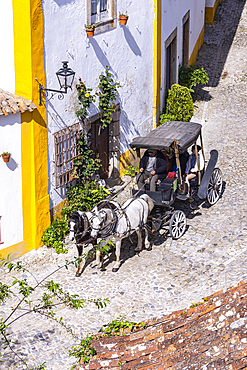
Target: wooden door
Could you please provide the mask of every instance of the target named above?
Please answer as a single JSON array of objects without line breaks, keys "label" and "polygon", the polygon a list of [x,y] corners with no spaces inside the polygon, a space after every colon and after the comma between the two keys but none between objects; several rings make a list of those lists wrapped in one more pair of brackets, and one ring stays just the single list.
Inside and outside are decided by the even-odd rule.
[{"label": "wooden door", "polygon": [[106,128],[102,129],[100,124],[98,120],[97,122],[93,123],[92,126],[92,136],[93,134],[92,149],[95,153],[95,157],[100,159],[101,161],[101,166],[99,170],[99,172],[100,178],[104,179],[108,178],[109,172],[108,174],[109,168],[109,127],[107,126]]},{"label": "wooden door", "polygon": [[188,66],[189,62],[189,34],[190,18],[188,18],[183,25],[183,42],[182,59],[182,65],[184,66]]}]

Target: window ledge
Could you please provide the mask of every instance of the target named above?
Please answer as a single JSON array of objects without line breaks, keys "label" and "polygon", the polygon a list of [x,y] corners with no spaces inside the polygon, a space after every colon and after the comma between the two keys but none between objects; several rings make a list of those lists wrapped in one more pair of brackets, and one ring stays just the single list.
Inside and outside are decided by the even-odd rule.
[{"label": "window ledge", "polygon": [[116,23],[114,20],[115,19],[111,17],[111,18],[106,19],[102,21],[96,23],[94,24],[98,27],[95,28],[95,35],[96,35],[109,30],[116,27]]}]

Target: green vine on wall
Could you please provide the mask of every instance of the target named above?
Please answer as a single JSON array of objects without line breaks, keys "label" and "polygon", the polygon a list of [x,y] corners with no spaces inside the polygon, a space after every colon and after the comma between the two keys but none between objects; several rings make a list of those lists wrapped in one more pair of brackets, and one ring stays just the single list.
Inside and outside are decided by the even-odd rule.
[{"label": "green vine on wall", "polygon": [[91,88],[87,88],[85,84],[79,78],[79,84],[76,85],[76,86],[78,93],[78,98],[80,106],[81,106],[79,110],[77,112],[76,110],[76,115],[82,122],[88,115],[87,110],[92,102],[95,102],[95,95],[91,94],[92,89]]},{"label": "green vine on wall", "polygon": [[103,117],[101,119],[102,128],[104,128],[111,123],[112,119],[112,113],[115,112],[114,103],[117,94],[117,90],[120,86],[119,82],[114,82],[112,75],[109,71],[110,67],[106,67],[106,70],[99,77],[99,84],[98,86],[100,90],[97,94],[99,98],[99,107],[103,113]]}]

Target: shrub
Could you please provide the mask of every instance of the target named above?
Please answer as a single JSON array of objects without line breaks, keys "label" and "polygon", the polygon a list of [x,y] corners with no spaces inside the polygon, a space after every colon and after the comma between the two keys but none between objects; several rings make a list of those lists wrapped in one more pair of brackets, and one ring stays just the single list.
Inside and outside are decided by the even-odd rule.
[{"label": "shrub", "polygon": [[48,247],[53,247],[57,253],[67,253],[67,249],[65,248],[64,247],[63,240],[69,228],[68,225],[66,216],[61,218],[58,218],[52,222],[52,223],[44,232],[42,238],[42,242]]},{"label": "shrub", "polygon": [[190,92],[188,88],[174,83],[168,93],[167,103],[165,115],[161,115],[160,119],[160,123],[163,123],[169,120],[178,121],[183,121],[188,122],[193,115],[194,111],[193,101]]},{"label": "shrub", "polygon": [[193,87],[199,84],[203,84],[205,85],[207,84],[209,79],[207,73],[204,69],[205,68],[200,68],[196,65],[187,67],[188,66],[181,66],[180,64],[179,69],[179,84],[186,87],[191,91],[189,92],[194,92]]}]

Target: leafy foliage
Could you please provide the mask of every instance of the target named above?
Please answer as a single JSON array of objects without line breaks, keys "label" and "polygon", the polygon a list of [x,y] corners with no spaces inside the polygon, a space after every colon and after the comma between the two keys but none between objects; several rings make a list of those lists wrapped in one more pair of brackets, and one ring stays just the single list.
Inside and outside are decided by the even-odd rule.
[{"label": "leafy foliage", "polygon": [[[9,272],[16,271],[26,273],[21,277],[12,277],[12,283],[8,285],[0,283],[0,304],[13,297],[17,297],[18,301],[5,318],[0,317],[0,341],[5,349],[9,349],[14,357],[16,357],[24,364],[26,368],[31,370],[22,358],[14,348],[14,343],[9,337],[7,330],[15,322],[25,315],[30,314],[38,314],[54,321],[65,329],[75,340],[80,340],[73,332],[70,326],[64,322],[63,317],[57,319],[55,309],[62,306],[77,310],[84,307],[85,302],[90,302],[96,305],[97,308],[103,308],[109,303],[109,299],[92,299],[86,300],[81,298],[76,294],[71,294],[63,289],[60,284],[48,279],[54,274],[64,268],[68,269],[71,264],[78,266],[79,259],[75,258],[71,261],[67,261],[64,265],[59,267],[39,282],[34,275],[19,262],[15,263],[9,261],[9,255],[7,259],[0,258],[0,266]],[[41,370],[46,369],[45,362],[32,370]],[[34,284],[30,285],[29,280],[34,278]]]},{"label": "leafy foliage", "polygon": [[205,68],[199,68],[198,66],[194,65],[189,66],[189,67],[180,65],[179,68],[179,84],[186,87],[191,91],[189,92],[194,92],[193,87],[199,84],[203,84],[205,85],[207,84],[209,79],[207,73],[204,69]]},{"label": "leafy foliage", "polygon": [[124,335],[124,331],[125,329],[129,329],[131,331],[135,328],[139,328],[141,324],[142,328],[145,328],[145,324],[143,322],[141,323],[131,322],[127,320],[126,321],[126,316],[119,316],[117,319],[107,324],[103,325],[103,326],[99,331],[109,336],[113,335],[117,336],[120,335]]},{"label": "leafy foliage", "polygon": [[94,157],[94,152],[87,147],[86,138],[81,134],[78,141],[80,155],[74,162],[74,172],[73,174],[76,179],[76,183],[68,185],[66,196],[67,194],[67,205],[63,209],[63,214],[70,215],[73,211],[77,210],[86,211],[91,210],[97,203],[106,198],[110,193],[106,188],[97,185],[96,180],[93,179],[94,174],[97,172],[101,165],[101,161]]},{"label": "leafy foliage", "polygon": [[77,111],[76,112],[76,116],[82,121],[88,116],[87,109],[90,107],[91,103],[95,101],[95,95],[91,94],[92,89],[91,88],[87,88],[85,84],[79,78],[79,84],[76,85],[76,86],[78,93],[78,98],[80,106],[81,106],[79,110]]},{"label": "leafy foliage", "polygon": [[112,119],[111,115],[115,111],[114,106],[114,102],[116,98],[117,90],[117,88],[121,86],[118,82],[114,82],[112,75],[109,71],[110,67],[107,67],[104,73],[102,73],[99,77],[99,81],[100,79],[98,86],[100,90],[97,94],[99,98],[99,107],[102,111],[103,112],[103,116],[101,119],[102,128],[107,127],[107,125],[111,123]]},{"label": "leafy foliage", "polygon": [[[96,355],[96,351],[91,345],[92,341],[96,338],[95,337],[94,335],[89,335],[85,338],[81,339],[80,343],[76,346],[73,346],[72,345],[71,350],[69,350],[69,356],[73,356],[73,357],[77,358],[77,362],[78,364],[82,358],[83,362],[83,363],[87,363],[90,361],[90,357]],[[72,368],[73,369],[75,366],[72,367]]]},{"label": "leafy foliage", "polygon": [[131,165],[127,166],[127,167],[123,174],[127,176],[134,177],[135,177],[138,172],[139,174],[139,165],[138,165],[135,167],[134,167]]},{"label": "leafy foliage", "polygon": [[194,113],[194,109],[193,102],[190,92],[188,88],[174,83],[168,93],[167,103],[165,115],[160,115],[160,125],[168,120],[179,121],[189,122]]},{"label": "leafy foliage", "polygon": [[48,247],[53,247],[57,253],[67,253],[67,249],[64,247],[64,243],[63,240],[65,236],[69,229],[67,219],[64,215],[62,218],[58,218],[54,220],[50,226],[44,231],[42,238],[42,242]]}]

